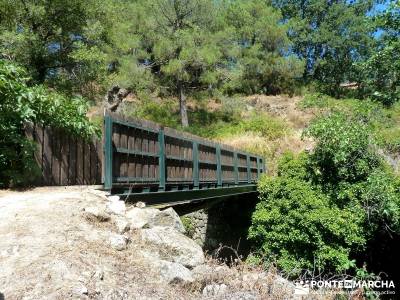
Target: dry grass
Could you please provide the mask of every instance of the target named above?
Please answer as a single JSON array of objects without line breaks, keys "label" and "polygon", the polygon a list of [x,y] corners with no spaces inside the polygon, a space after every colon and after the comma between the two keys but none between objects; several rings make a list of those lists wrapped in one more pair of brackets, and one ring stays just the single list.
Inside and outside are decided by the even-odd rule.
[{"label": "dry grass", "polygon": [[263,156],[267,158],[268,174],[275,174],[277,165],[277,161],[282,154],[288,151],[295,153],[298,153],[304,150],[312,148],[312,141],[308,140],[303,140],[301,137],[301,132],[297,131],[286,134],[282,137],[274,140],[269,139],[257,134],[249,132],[243,134],[231,136],[220,139],[221,142],[226,144],[252,152]]},{"label": "dry grass", "polygon": [[282,118],[286,122],[288,123],[288,126],[296,130],[301,130],[308,126],[309,122],[315,117],[316,111],[309,109],[301,109],[298,104],[302,101],[303,97],[290,97],[286,95],[267,96],[265,95],[252,95],[244,98],[245,101],[259,111],[263,111],[275,116]]}]

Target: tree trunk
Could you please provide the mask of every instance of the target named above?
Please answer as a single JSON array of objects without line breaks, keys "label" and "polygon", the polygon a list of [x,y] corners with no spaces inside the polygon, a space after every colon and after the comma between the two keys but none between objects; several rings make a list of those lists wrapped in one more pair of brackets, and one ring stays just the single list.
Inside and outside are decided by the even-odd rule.
[{"label": "tree trunk", "polygon": [[186,98],[184,93],[184,89],[182,85],[179,85],[179,94],[180,110],[181,120],[181,124],[183,127],[187,127],[189,126],[188,119],[186,103]]}]

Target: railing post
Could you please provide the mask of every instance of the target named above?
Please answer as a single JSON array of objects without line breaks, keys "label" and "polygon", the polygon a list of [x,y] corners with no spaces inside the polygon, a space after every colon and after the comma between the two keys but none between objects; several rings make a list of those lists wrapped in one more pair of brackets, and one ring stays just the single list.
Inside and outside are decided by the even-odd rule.
[{"label": "railing post", "polygon": [[220,145],[216,145],[216,151],[217,169],[217,186],[220,187],[222,186],[222,175],[221,158],[221,150]]},{"label": "railing post", "polygon": [[160,129],[158,133],[159,153],[159,190],[164,191],[166,186],[166,180],[165,161],[165,145],[164,130]]},{"label": "railing post", "polygon": [[247,179],[248,183],[251,183],[251,177],[250,162],[250,157],[247,153],[246,155],[246,159],[247,169]]},{"label": "railing post", "polygon": [[193,142],[193,151],[192,155],[193,163],[193,188],[195,189],[199,189],[199,166],[198,147],[198,142],[194,141]]},{"label": "railing post", "polygon": [[239,177],[238,164],[237,152],[234,152],[234,175],[235,185],[238,185],[239,181]]},{"label": "railing post", "polygon": [[113,177],[113,151],[112,138],[113,122],[111,116],[105,113],[104,120],[105,123],[104,128],[104,178],[104,187],[107,191],[112,189]]}]

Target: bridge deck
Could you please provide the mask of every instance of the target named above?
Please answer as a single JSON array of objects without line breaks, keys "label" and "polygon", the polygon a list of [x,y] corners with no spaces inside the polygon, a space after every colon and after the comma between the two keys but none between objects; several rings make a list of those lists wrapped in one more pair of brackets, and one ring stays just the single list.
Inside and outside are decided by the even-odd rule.
[{"label": "bridge deck", "polygon": [[104,127],[104,187],[113,193],[121,195],[128,200],[146,202],[150,204],[156,204],[170,202],[195,201],[241,194],[252,193],[256,192],[256,183],[261,174],[265,172],[265,165],[262,157],[192,135],[146,121],[134,119],[126,119],[106,111]]}]

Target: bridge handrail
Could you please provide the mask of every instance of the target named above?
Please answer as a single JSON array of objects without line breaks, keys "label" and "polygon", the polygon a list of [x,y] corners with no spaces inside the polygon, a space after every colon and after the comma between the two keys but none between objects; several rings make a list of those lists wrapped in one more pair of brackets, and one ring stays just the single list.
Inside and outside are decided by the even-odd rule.
[{"label": "bridge handrail", "polygon": [[165,127],[150,121],[133,118],[127,118],[106,110],[104,116],[104,185],[105,189],[111,189],[116,185],[128,185],[135,184],[147,188],[157,188],[160,192],[177,185],[183,186],[187,185],[187,189],[198,189],[204,186],[211,186],[220,187],[228,185],[237,185],[254,183],[265,170],[265,160],[260,156],[243,151],[230,146],[205,139],[188,133]]}]

